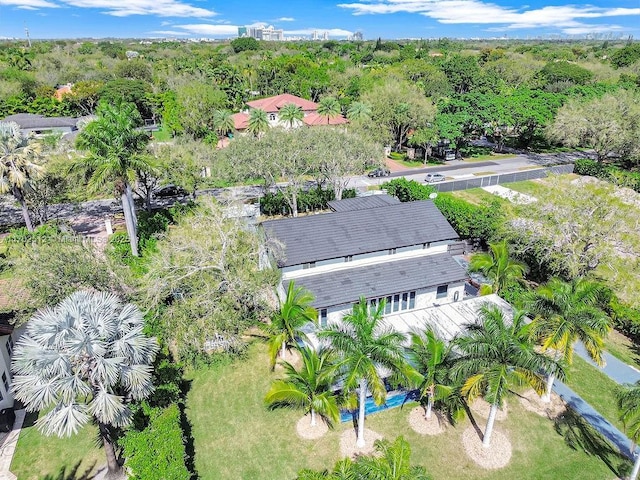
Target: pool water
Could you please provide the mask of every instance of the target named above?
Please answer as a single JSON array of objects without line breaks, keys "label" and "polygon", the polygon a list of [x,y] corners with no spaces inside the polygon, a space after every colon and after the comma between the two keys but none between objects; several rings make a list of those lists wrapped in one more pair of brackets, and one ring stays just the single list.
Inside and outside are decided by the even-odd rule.
[{"label": "pool water", "polygon": [[[419,392],[416,390],[409,391],[399,390],[387,394],[386,402],[381,406],[376,405],[372,397],[367,397],[365,404],[365,415],[373,414],[391,408],[399,407],[408,402],[417,401],[419,397]],[[347,422],[357,418],[358,410],[341,410],[340,418],[341,422]]]}]

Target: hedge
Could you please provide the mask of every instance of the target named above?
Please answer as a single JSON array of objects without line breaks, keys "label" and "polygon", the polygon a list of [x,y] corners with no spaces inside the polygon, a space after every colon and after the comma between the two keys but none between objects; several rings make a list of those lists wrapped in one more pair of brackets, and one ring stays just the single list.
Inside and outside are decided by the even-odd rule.
[{"label": "hedge", "polygon": [[[335,194],[333,189],[323,189],[319,186],[306,191],[302,190],[298,191],[297,198],[297,205],[299,213],[321,210],[327,210],[329,201],[335,200]],[[282,191],[275,192],[277,193],[267,192],[260,200],[260,208],[261,214],[270,216],[277,215],[292,215],[292,210]],[[343,191],[342,199],[351,198],[356,196],[356,189],[347,189]]]},{"label": "hedge", "polygon": [[640,173],[624,170],[613,165],[609,165],[589,159],[580,159],[575,161],[574,173],[581,175],[593,176],[611,182],[617,186],[630,188],[640,193]]}]

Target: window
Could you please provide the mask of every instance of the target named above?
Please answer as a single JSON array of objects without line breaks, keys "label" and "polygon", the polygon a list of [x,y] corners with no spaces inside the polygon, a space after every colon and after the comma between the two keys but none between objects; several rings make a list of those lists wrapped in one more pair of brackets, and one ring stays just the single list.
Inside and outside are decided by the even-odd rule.
[{"label": "window", "polygon": [[320,327],[324,328],[327,326],[327,322],[328,314],[327,309],[321,309],[320,312]]},{"label": "window", "polygon": [[353,258],[353,256],[351,255],[349,255],[345,257],[345,262],[352,262]]},{"label": "window", "polygon": [[436,298],[443,298],[447,297],[448,289],[448,285],[440,285],[442,286],[438,286],[437,289]]},{"label": "window", "polygon": [[307,263],[303,263],[303,269],[308,269],[317,267],[316,266],[316,262],[309,262]]},{"label": "window", "polygon": [[389,296],[387,298],[386,296],[385,313],[386,314],[392,313],[391,312],[392,302],[392,298],[393,297]]},{"label": "window", "polygon": [[416,292],[414,291],[409,293],[409,309],[411,309],[415,308],[415,304]]},{"label": "window", "polygon": [[393,298],[393,312],[397,312],[400,308],[400,296],[399,294],[395,294]]},{"label": "window", "polygon": [[9,336],[7,341],[6,344],[6,349],[8,353],[9,356],[11,356],[13,351],[14,343],[11,336]]},{"label": "window", "polygon": [[2,377],[2,382],[4,387],[7,392],[9,391],[9,385],[7,376],[6,372],[3,372]]},{"label": "window", "polygon": [[391,248],[393,249],[389,249],[389,255],[397,254],[396,253],[396,248]]},{"label": "window", "polygon": [[270,121],[274,121],[276,120],[276,116],[275,113],[270,113],[269,115],[269,119]]}]

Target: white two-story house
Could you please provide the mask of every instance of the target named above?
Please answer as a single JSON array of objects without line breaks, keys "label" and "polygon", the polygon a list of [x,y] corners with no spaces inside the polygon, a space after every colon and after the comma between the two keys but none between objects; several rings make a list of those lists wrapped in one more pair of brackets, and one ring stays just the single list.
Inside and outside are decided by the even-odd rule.
[{"label": "white two-story house", "polygon": [[262,225],[268,238],[277,243],[282,251],[274,255],[282,274],[284,290],[290,281],[310,291],[315,297],[313,305],[319,312],[319,325],[336,322],[362,297],[372,304],[385,300],[385,316],[456,302],[462,300],[467,273],[451,256],[450,250],[459,244],[459,237],[432,201],[401,203],[392,197],[377,195],[331,202],[334,212],[303,217],[266,221]]}]

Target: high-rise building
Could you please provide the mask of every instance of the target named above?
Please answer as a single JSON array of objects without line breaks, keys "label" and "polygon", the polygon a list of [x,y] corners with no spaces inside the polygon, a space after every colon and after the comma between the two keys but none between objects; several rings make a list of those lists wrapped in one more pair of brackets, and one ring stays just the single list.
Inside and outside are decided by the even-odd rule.
[{"label": "high-rise building", "polygon": [[282,29],[275,29],[272,25],[265,27],[238,27],[238,37],[247,36],[258,40],[271,41],[284,41],[284,33]]},{"label": "high-rise building", "polygon": [[246,37],[248,36],[247,27],[238,27],[238,37]]}]

